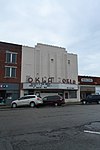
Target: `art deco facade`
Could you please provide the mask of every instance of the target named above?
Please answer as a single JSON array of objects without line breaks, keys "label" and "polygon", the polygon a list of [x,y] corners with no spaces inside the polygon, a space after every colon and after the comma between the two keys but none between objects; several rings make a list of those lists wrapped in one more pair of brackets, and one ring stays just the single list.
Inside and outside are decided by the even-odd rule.
[{"label": "art deco facade", "polygon": [[78,74],[77,55],[75,54],[67,53],[66,49],[60,47],[43,44],[38,43],[34,48],[32,47],[22,46],[22,55],[21,82],[22,84],[21,95],[30,94],[38,94],[41,96],[47,95],[50,94],[58,94],[63,95],[67,102],[68,101],[77,101],[78,99]]}]

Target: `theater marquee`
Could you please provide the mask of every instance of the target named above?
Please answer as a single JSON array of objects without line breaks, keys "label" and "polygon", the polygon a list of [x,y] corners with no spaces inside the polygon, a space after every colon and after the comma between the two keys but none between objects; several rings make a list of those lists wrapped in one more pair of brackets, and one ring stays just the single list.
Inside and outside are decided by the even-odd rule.
[{"label": "theater marquee", "polygon": [[38,78],[34,78],[34,80],[31,76],[30,78],[29,76],[28,81],[27,83],[23,83],[23,89],[64,89],[77,90],[78,89],[78,85],[77,85],[75,80],[67,79],[60,79],[59,77],[59,82],[56,82],[55,84],[54,79],[54,77],[45,78],[47,77],[41,78],[41,81],[39,77]]}]

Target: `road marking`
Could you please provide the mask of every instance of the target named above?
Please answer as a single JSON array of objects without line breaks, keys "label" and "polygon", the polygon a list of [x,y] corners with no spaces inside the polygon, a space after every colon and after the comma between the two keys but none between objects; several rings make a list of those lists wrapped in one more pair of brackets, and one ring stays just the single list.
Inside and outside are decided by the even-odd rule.
[{"label": "road marking", "polygon": [[96,134],[100,135],[100,132],[92,131],[84,130],[85,133]]}]

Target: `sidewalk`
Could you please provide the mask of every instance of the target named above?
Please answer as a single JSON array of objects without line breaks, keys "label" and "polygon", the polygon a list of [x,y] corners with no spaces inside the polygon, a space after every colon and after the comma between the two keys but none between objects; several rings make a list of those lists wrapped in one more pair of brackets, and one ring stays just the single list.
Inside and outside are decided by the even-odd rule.
[{"label": "sidewalk", "polygon": [[78,101],[79,102],[66,102],[65,106],[66,105],[80,105],[82,103]]},{"label": "sidewalk", "polygon": [[[76,105],[80,105],[82,103],[78,102],[66,102],[63,106]],[[12,108],[11,107],[11,105],[4,104],[0,104],[0,109]]]},{"label": "sidewalk", "polygon": [[0,109],[3,109],[6,108],[4,109],[9,108],[12,106],[4,104],[0,104]]}]

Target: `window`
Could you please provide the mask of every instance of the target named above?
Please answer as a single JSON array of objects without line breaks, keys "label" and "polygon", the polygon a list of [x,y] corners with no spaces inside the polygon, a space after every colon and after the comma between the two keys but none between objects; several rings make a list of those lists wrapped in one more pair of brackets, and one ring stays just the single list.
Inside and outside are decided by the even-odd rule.
[{"label": "window", "polygon": [[51,59],[52,64],[54,60],[55,59]]},{"label": "window", "polygon": [[26,96],[25,99],[36,98],[35,96]]},{"label": "window", "polygon": [[26,98],[24,97],[20,97],[22,98],[18,98],[18,100],[24,100]]},{"label": "window", "polygon": [[77,91],[69,91],[69,98],[77,98]]},{"label": "window", "polygon": [[6,54],[6,62],[8,63],[12,63],[16,64],[17,62],[17,53],[15,53],[7,51]]},{"label": "window", "polygon": [[6,99],[12,99],[12,93],[6,93]]},{"label": "window", "polygon": [[65,95],[65,99],[68,99],[68,92],[66,92]]},{"label": "window", "polygon": [[10,66],[6,66],[5,69],[5,77],[16,77],[16,67],[11,66],[10,68]]},{"label": "window", "polygon": [[68,60],[68,64],[70,64],[70,60]]}]

